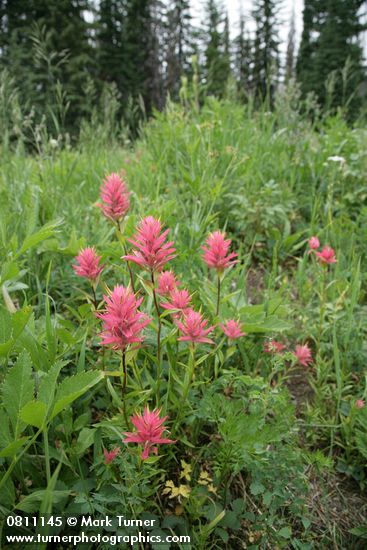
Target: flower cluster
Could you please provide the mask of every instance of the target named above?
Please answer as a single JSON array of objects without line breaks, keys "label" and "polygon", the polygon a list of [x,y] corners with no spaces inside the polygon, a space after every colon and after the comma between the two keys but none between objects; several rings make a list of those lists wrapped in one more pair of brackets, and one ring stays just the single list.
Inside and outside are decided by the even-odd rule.
[{"label": "flower cluster", "polygon": [[178,287],[178,282],[175,275],[172,271],[162,271],[158,276],[158,287],[157,291],[159,295],[165,296],[170,295],[170,293],[174,291]]},{"label": "flower cluster", "polygon": [[130,206],[129,192],[125,183],[119,175],[114,172],[106,177],[100,190],[101,196],[101,203],[97,204],[105,216],[115,222],[120,221],[126,214]]},{"label": "flower cluster", "polygon": [[265,341],[264,348],[264,352],[267,353],[281,353],[284,349],[285,351],[286,346],[280,342],[277,341],[273,339],[266,342]]},{"label": "flower cluster", "polygon": [[305,345],[296,345],[294,353],[294,355],[297,359],[298,363],[303,366],[308,366],[308,364],[312,363],[313,359],[312,358],[312,353],[310,348],[309,348],[306,343]]},{"label": "flower cluster", "polygon": [[225,322],[226,323],[220,325],[224,333],[228,338],[230,340],[235,340],[241,337],[247,335],[242,331],[241,324],[237,321],[236,321],[232,319]]},{"label": "flower cluster", "polygon": [[[293,356],[297,359],[298,364],[304,366],[308,366],[313,360],[311,350],[306,343],[305,345],[296,345],[294,351],[292,352]],[[286,350],[286,346],[282,343],[273,339],[268,341],[264,345],[264,352],[271,354],[280,354]]]},{"label": "flower cluster", "polygon": [[134,262],[143,268],[152,272],[161,271],[168,261],[174,258],[176,249],[172,246],[173,242],[166,242],[166,238],[170,230],[168,229],[162,232],[162,226],[160,221],[149,215],[141,221],[138,227],[137,232],[129,242],[135,247],[131,254],[123,256],[123,259]]},{"label": "flower cluster", "polygon": [[89,279],[91,281],[95,281],[99,276],[104,266],[100,264],[101,257],[97,255],[96,251],[94,247],[87,247],[89,248],[82,249],[75,259],[76,263],[72,266],[76,275],[82,277]]},{"label": "flower cluster", "polygon": [[309,248],[309,252],[315,252],[316,256],[321,264],[327,265],[328,264],[336,263],[337,261],[334,249],[329,246],[324,246],[321,251],[317,251],[320,246],[320,240],[315,236],[313,236],[309,239],[308,244]]},{"label": "flower cluster", "polygon": [[[157,407],[151,411],[147,405],[143,412],[129,417],[136,430],[124,432],[124,443],[136,443],[142,446],[141,459],[145,460],[152,454],[158,454],[158,445],[177,442],[164,436],[166,416],[161,416],[159,405],[159,382],[160,378],[162,310],[168,311],[179,332],[178,341],[191,343],[193,352],[195,344],[214,344],[213,334],[218,326],[230,343],[247,336],[239,319],[221,319],[220,314],[221,283],[224,271],[238,263],[238,253],[230,251],[231,241],[224,232],[218,230],[209,234],[202,248],[202,258],[206,265],[217,272],[217,293],[216,324],[212,324],[193,305],[194,298],[187,289],[182,288],[173,270],[164,270],[166,264],[176,256],[176,249],[173,242],[168,240],[169,229],[165,229],[159,219],[149,215],[140,221],[132,238],[127,240],[133,247],[121,257],[128,262],[133,262],[150,273],[154,303],[158,319],[157,342]],[[151,321],[150,316],[139,310],[144,298],[134,292],[133,275],[129,265],[131,287],[117,285],[104,296],[104,310],[97,306],[95,291],[103,266],[94,246],[80,251],[72,267],[77,275],[88,279],[92,282],[97,317],[102,320],[101,344],[122,352],[123,395],[125,399],[127,363],[125,352],[129,346],[138,347],[144,340],[143,331]],[[101,202],[99,206],[105,216],[120,226],[120,221],[128,212],[130,205],[130,194],[125,182],[118,174],[112,173],[105,178],[101,190]],[[335,251],[327,245],[320,250],[320,241],[315,235],[308,240],[309,253],[314,253],[320,263],[325,265],[336,263]],[[299,365],[307,366],[313,362],[311,350],[307,344],[297,344],[293,350],[289,350]],[[281,354],[287,351],[284,343],[271,339],[264,343],[264,352],[270,354]],[[195,366],[193,353],[183,392],[183,400],[187,398]],[[104,449],[104,461],[107,466],[114,461],[120,450],[116,448],[109,451]],[[366,404],[360,399],[355,402],[355,408],[363,408]],[[123,401],[125,421],[128,425],[125,401]],[[170,486],[171,493],[178,488]]]},{"label": "flower cluster", "polygon": [[97,315],[103,322],[103,331],[101,335],[102,339],[101,345],[112,345],[113,349],[119,349],[124,351],[129,344],[138,343],[143,341],[142,331],[150,322],[150,318],[144,313],[138,310],[143,298],[137,299],[130,287],[119,286],[114,287],[109,296],[103,296],[107,307],[103,313],[97,313]]},{"label": "flower cluster", "polygon": [[189,293],[186,289],[178,290],[180,289],[173,289],[169,294],[170,301],[161,304],[161,308],[168,310],[176,310],[182,314],[185,314],[189,307],[192,299]]},{"label": "flower cluster", "polygon": [[211,233],[206,240],[206,246],[202,246],[203,254],[203,258],[208,267],[215,269],[219,273],[223,272],[223,270],[238,262],[235,258],[238,256],[236,252],[229,253],[229,249],[231,244],[231,240],[225,238],[225,233],[220,231],[216,231]]},{"label": "flower cluster", "polygon": [[119,454],[120,450],[119,448],[116,448],[108,452],[105,448],[103,451],[104,455],[104,460],[106,465],[108,465],[112,463],[118,454]]},{"label": "flower cluster", "polygon": [[147,406],[144,410],[143,414],[139,414],[133,415],[130,419],[136,430],[135,432],[124,432],[125,438],[124,442],[141,444],[143,447],[143,451],[141,455],[142,460],[146,460],[149,456],[151,452],[158,455],[158,449],[155,445],[162,444],[172,444],[177,441],[163,437],[163,434],[166,429],[164,423],[168,417],[160,417],[160,409],[150,411]]},{"label": "flower cluster", "polygon": [[176,323],[182,335],[177,339],[180,341],[187,341],[193,343],[203,343],[214,344],[214,341],[207,336],[214,330],[215,326],[211,326],[207,327],[208,321],[204,319],[201,313],[190,308],[185,311],[182,320],[177,320]]}]

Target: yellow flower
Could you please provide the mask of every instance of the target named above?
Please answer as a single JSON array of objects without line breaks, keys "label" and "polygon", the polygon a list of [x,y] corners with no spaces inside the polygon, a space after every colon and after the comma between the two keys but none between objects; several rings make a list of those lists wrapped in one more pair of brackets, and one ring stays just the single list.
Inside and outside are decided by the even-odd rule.
[{"label": "yellow flower", "polygon": [[208,472],[202,470],[199,477],[198,484],[203,485],[208,485],[212,480]]},{"label": "yellow flower", "polygon": [[184,478],[185,479],[188,481],[191,481],[191,475],[192,469],[191,465],[187,464],[184,460],[181,460],[181,464],[182,470],[180,474],[180,479]]},{"label": "yellow flower", "polygon": [[168,494],[170,499],[174,498],[178,498],[180,501],[180,497],[187,498],[189,497],[191,490],[191,488],[187,485],[182,485],[180,484],[177,488],[174,484],[173,481],[169,480],[165,483],[165,489],[163,489],[162,494]]},{"label": "yellow flower", "polygon": [[210,483],[207,487],[208,491],[211,492],[216,495],[217,493],[217,488],[212,485],[214,484]]},{"label": "yellow flower", "polygon": [[165,482],[165,488],[162,492],[162,494],[170,494],[175,487],[173,481],[169,480]]}]

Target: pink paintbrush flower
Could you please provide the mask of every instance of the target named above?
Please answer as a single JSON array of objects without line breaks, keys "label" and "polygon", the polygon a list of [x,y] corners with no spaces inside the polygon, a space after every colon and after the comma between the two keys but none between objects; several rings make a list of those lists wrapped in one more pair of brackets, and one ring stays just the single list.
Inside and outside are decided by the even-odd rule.
[{"label": "pink paintbrush flower", "polygon": [[228,253],[231,243],[231,239],[225,239],[225,233],[220,231],[216,231],[211,233],[206,240],[206,246],[201,247],[204,253],[203,258],[208,267],[213,268],[220,272],[238,262],[234,259],[238,256],[236,252]]},{"label": "pink paintbrush flower", "polygon": [[150,319],[146,314],[137,310],[144,298],[137,299],[130,287],[115,286],[109,296],[103,296],[106,303],[106,310],[102,313],[96,315],[103,320],[103,330],[101,334],[102,340],[101,345],[112,345],[113,349],[125,350],[128,345],[134,343],[139,343],[143,341],[142,330],[150,323]]},{"label": "pink paintbrush flower", "polygon": [[355,401],[355,407],[358,409],[363,409],[365,406],[365,401],[361,399],[359,399]]},{"label": "pink paintbrush flower", "polygon": [[120,451],[119,447],[114,449],[108,452],[106,449],[103,450],[105,463],[107,465],[111,464],[119,453]]},{"label": "pink paintbrush flower", "polygon": [[186,289],[179,290],[175,289],[169,294],[170,301],[166,303],[162,303],[161,306],[163,309],[170,310],[178,310],[184,312],[189,306],[191,302],[191,297],[189,293]]},{"label": "pink paintbrush flower", "polygon": [[299,364],[303,366],[308,366],[308,364],[312,363],[313,360],[311,350],[306,344],[304,345],[296,345],[294,353],[294,355],[297,359]]},{"label": "pink paintbrush flower", "polygon": [[283,344],[273,339],[266,342],[264,344],[264,348],[263,348],[265,353],[271,353],[273,354],[280,353],[287,347]]},{"label": "pink paintbrush flower", "polygon": [[177,339],[180,341],[187,341],[195,343],[203,343],[214,344],[214,341],[207,336],[214,330],[215,326],[206,327],[208,323],[208,321],[202,318],[202,314],[190,308],[183,312],[183,316],[182,320],[177,320],[176,323],[182,335]]},{"label": "pink paintbrush flower", "polygon": [[156,271],[160,272],[167,262],[174,258],[176,249],[172,246],[173,242],[166,242],[166,238],[169,231],[168,229],[162,232],[161,222],[152,216],[148,216],[141,221],[138,227],[136,234],[129,241],[135,248],[130,255],[123,256],[127,261],[131,261],[152,272]]},{"label": "pink paintbrush flower", "polygon": [[327,246],[324,246],[321,252],[316,252],[316,255],[320,262],[320,263],[325,264],[329,264],[336,263],[337,261],[335,256],[335,252],[331,247]]},{"label": "pink paintbrush flower", "polygon": [[126,214],[130,205],[129,192],[126,184],[119,175],[115,173],[112,173],[103,180],[103,184],[100,190],[101,203],[97,205],[102,211],[105,216],[113,221],[117,221],[123,218]]},{"label": "pink paintbrush flower", "polygon": [[72,266],[76,275],[90,279],[91,281],[95,281],[99,276],[104,266],[100,265],[101,257],[97,255],[96,251],[94,247],[87,247],[89,248],[82,249],[75,259],[77,263]]},{"label": "pink paintbrush flower", "polygon": [[151,412],[147,406],[144,410],[143,414],[137,414],[130,417],[131,422],[135,426],[136,430],[135,432],[124,432],[125,438],[124,443],[137,443],[143,445],[143,451],[141,455],[142,460],[146,460],[152,451],[157,456],[158,452],[157,444],[172,444],[176,443],[176,440],[172,440],[162,437],[163,434],[166,429],[164,423],[168,417],[160,417],[160,409],[156,409]]},{"label": "pink paintbrush flower", "polygon": [[164,271],[159,274],[157,279],[158,287],[157,291],[160,295],[164,296],[168,295],[175,290],[178,284],[175,274],[171,271]]},{"label": "pink paintbrush flower", "polygon": [[242,332],[241,326],[239,322],[231,319],[220,325],[224,333],[230,340],[234,340],[246,335],[244,332]]},{"label": "pink paintbrush flower", "polygon": [[308,241],[308,245],[310,249],[311,250],[315,250],[319,248],[320,246],[320,242],[318,238],[316,236],[312,236]]}]

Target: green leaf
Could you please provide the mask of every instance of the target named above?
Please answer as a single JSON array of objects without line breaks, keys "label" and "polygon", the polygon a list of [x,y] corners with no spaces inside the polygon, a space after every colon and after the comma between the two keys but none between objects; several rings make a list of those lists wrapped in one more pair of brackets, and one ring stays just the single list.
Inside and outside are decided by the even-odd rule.
[{"label": "green leaf", "polygon": [[270,506],[271,502],[273,498],[273,494],[271,492],[267,491],[263,496],[263,504],[266,506]]},{"label": "green leaf", "polygon": [[27,237],[24,241],[21,247],[15,256],[16,258],[24,253],[31,248],[35,247],[36,245],[54,235],[58,227],[61,225],[62,221],[57,219],[56,221],[47,223],[38,231]]},{"label": "green leaf", "polygon": [[20,417],[25,423],[36,427],[40,429],[44,424],[46,417],[47,411],[47,407],[44,402],[34,400],[29,402],[21,409],[20,413]]},{"label": "green leaf", "polygon": [[237,515],[234,511],[228,510],[227,510],[225,515],[223,519],[220,523],[220,526],[223,527],[229,528],[233,530],[238,530],[241,526],[240,527],[240,522]]},{"label": "green leaf", "polygon": [[15,440],[0,451],[0,458],[8,457],[12,457],[16,455],[17,451],[24,445],[29,438],[28,436],[24,436],[19,439]]},{"label": "green leaf", "polygon": [[43,370],[48,371],[50,367],[46,354],[41,345],[37,341],[35,337],[27,327],[25,329],[19,337],[19,341],[22,346],[28,351],[30,355],[32,360],[33,366],[36,370]]},{"label": "green leaf", "polygon": [[8,415],[7,415],[5,410],[0,410],[0,447],[4,447],[11,443],[12,442],[12,438],[10,433],[9,420]]},{"label": "green leaf", "polygon": [[289,330],[293,327],[291,323],[275,316],[268,316],[258,323],[243,323],[243,328],[245,332],[250,333],[273,332],[280,332]]},{"label": "green leaf", "polygon": [[266,489],[264,485],[261,483],[257,481],[255,481],[251,483],[250,488],[251,493],[256,496],[257,495],[264,493]]},{"label": "green leaf", "polygon": [[[47,489],[43,490],[38,490],[26,496],[20,501],[16,507],[16,509],[20,510],[26,513],[33,513],[40,510],[40,505],[44,500],[47,495]],[[60,502],[69,496],[70,492],[66,490],[57,490],[52,492],[53,503],[56,504]]]},{"label": "green leaf", "polygon": [[57,502],[59,502],[69,495],[69,491],[55,491],[56,484],[61,468],[62,464],[59,463],[52,476],[43,495],[39,510],[40,514],[52,514],[53,505]]},{"label": "green leaf", "polygon": [[85,359],[86,345],[87,335],[86,333],[82,341],[80,350],[78,362],[77,367],[77,372],[83,372],[85,368]]},{"label": "green leaf", "polygon": [[0,310],[0,356],[6,356],[14,346],[18,338],[22,333],[28,322],[32,313],[32,308],[29,306],[26,307],[11,314],[7,311],[3,309]]},{"label": "green leaf", "polygon": [[14,506],[15,498],[15,491],[13,481],[9,477],[2,487],[1,492],[1,505],[10,509]]},{"label": "green leaf", "polygon": [[87,428],[83,428],[80,432],[78,438],[78,439],[73,449],[76,455],[82,455],[85,451],[89,447],[94,444],[95,430],[93,429]]},{"label": "green leaf", "polygon": [[218,523],[222,521],[226,514],[225,510],[222,510],[210,523],[204,526],[201,530],[201,534],[206,537],[207,536],[212,532]]},{"label": "green leaf", "polygon": [[358,537],[365,539],[367,539],[367,524],[363,525],[361,525],[356,527],[349,530],[350,533]]},{"label": "green leaf", "polygon": [[291,528],[289,527],[283,527],[283,528],[279,530],[278,535],[282,537],[283,538],[288,539],[291,537],[292,533]]},{"label": "green leaf", "polygon": [[218,526],[215,530],[215,534],[219,536],[223,541],[225,543],[227,543],[229,539],[229,534],[223,528],[219,527]]},{"label": "green leaf", "polygon": [[44,403],[48,405],[52,404],[54,397],[56,389],[57,381],[61,368],[65,365],[65,362],[59,362],[52,366],[48,372],[48,373],[43,376],[40,383],[38,394],[38,399]]},{"label": "green leaf", "polygon": [[32,376],[32,369],[29,355],[23,352],[19,357],[16,364],[8,371],[2,388],[3,402],[4,408],[8,415],[13,429],[14,438],[17,439],[19,435],[26,425],[19,417],[19,413],[23,406],[34,398],[34,382]]},{"label": "green leaf", "polygon": [[245,508],[245,503],[243,499],[239,498],[237,499],[236,499],[231,503],[231,507],[234,512],[238,515],[242,514],[244,512]]},{"label": "green leaf", "polygon": [[51,415],[51,419],[78,398],[85,393],[103,378],[103,373],[96,371],[90,371],[76,374],[63,380],[56,393],[55,402]]},{"label": "green leaf", "polygon": [[0,355],[7,355],[7,354],[11,348],[13,343],[11,339],[11,314],[5,309],[1,308],[0,311]]},{"label": "green leaf", "polygon": [[48,295],[46,296],[45,313],[45,319],[46,337],[49,360],[52,365],[54,363],[57,351],[57,339],[56,332],[51,319],[49,299]]},{"label": "green leaf", "polygon": [[367,434],[359,430],[356,430],[356,438],[355,436],[357,446],[360,453],[367,459]]},{"label": "green leaf", "polygon": [[32,306],[27,306],[19,310],[12,315],[12,327],[13,329],[12,336],[15,341],[18,338],[25,328],[32,314]]},{"label": "green leaf", "polygon": [[14,262],[6,262],[2,264],[0,279],[0,284],[2,284],[6,281],[15,278],[19,273],[19,266]]}]

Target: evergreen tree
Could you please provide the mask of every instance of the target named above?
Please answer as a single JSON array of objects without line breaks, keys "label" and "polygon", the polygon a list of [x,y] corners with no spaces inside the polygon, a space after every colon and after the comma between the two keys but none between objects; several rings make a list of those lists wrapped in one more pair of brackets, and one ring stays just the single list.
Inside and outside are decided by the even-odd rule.
[{"label": "evergreen tree", "polygon": [[244,99],[249,91],[250,85],[251,66],[252,56],[252,42],[249,34],[246,30],[245,23],[245,19],[243,14],[241,11],[239,20],[240,24],[238,36],[234,40],[234,68],[238,91],[240,99]]},{"label": "evergreen tree", "polygon": [[303,28],[299,51],[296,66],[296,72],[299,79],[301,81],[303,90],[305,94],[312,90],[313,84],[309,81],[313,72],[313,58],[316,48],[316,41],[311,40],[312,33],[317,29],[317,22],[316,17],[317,13],[315,0],[304,0],[303,19]]},{"label": "evergreen tree", "polygon": [[163,85],[161,49],[162,27],[162,4],[157,0],[127,0],[127,6],[125,28],[125,38],[126,60],[125,71],[127,83],[127,88],[134,100],[143,99],[146,111],[150,113],[153,107],[162,105]]},{"label": "evergreen tree", "polygon": [[206,7],[206,20],[208,22],[204,32],[205,40],[205,69],[206,89],[208,94],[220,97],[223,95],[230,72],[228,20],[220,7],[215,0],[208,0]]},{"label": "evergreen tree", "polygon": [[165,90],[170,93],[172,97],[177,98],[180,87],[181,76],[190,71],[190,63],[189,59],[193,52],[192,47],[193,40],[190,10],[190,5],[188,0],[174,0],[168,9],[166,16],[165,49],[166,72],[165,79]]},{"label": "evergreen tree", "polygon": [[126,51],[124,27],[125,23],[127,6],[127,0],[101,0],[99,6],[97,18],[97,55],[100,81],[115,82],[120,92],[126,92],[126,87],[127,83],[124,69],[127,61],[126,56]]},{"label": "evergreen tree", "polygon": [[[69,129],[74,126],[77,118],[84,113],[83,88],[87,76],[93,72],[94,66],[91,46],[89,41],[90,33],[90,26],[84,18],[84,13],[89,7],[88,0],[29,0],[25,2],[21,0],[1,0],[0,7],[1,22],[0,41],[0,61],[2,66],[8,67],[10,72],[14,77],[22,93],[24,101],[37,108],[40,114],[45,112],[45,105],[54,116],[60,108],[60,102],[65,101],[65,95],[69,100],[69,110],[66,122]],[[52,116],[48,120],[55,120]]]},{"label": "evergreen tree", "polygon": [[[363,69],[363,52],[358,40],[359,35],[366,27],[361,24],[359,15],[360,9],[365,2],[361,0],[306,0],[303,14],[304,22],[304,27],[297,64],[297,72],[304,94],[314,90],[322,106],[329,100],[326,83],[330,74],[334,70],[334,89],[332,107],[345,104],[353,94],[354,100],[351,105],[352,110],[357,108],[359,85],[365,77]],[[350,69],[348,76],[343,69],[347,64]]]},{"label": "evergreen tree", "polygon": [[252,87],[256,95],[264,98],[268,93],[271,101],[273,97],[278,77],[279,65],[279,49],[278,26],[277,16],[280,3],[275,0],[255,0],[253,15],[256,26],[254,44],[254,55],[252,77]]},{"label": "evergreen tree", "polygon": [[286,56],[285,75],[285,81],[287,82],[294,76],[295,72],[295,30],[296,32],[295,25],[295,15],[293,9],[290,21],[290,25],[288,35]]}]

